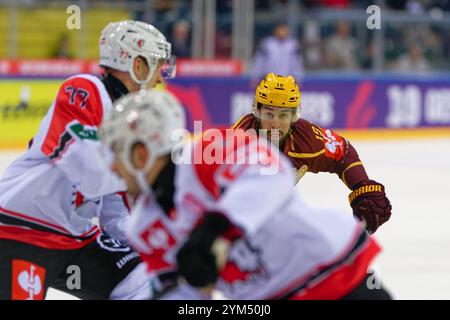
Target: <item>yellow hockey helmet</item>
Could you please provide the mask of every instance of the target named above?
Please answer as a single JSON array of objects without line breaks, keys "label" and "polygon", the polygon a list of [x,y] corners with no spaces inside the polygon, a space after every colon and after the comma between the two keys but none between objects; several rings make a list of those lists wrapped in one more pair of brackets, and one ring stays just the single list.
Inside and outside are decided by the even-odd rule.
[{"label": "yellow hockey helmet", "polygon": [[301,95],[298,84],[292,76],[275,75],[274,73],[268,73],[256,89],[255,98],[256,102],[269,106],[291,108],[298,108],[301,101]]}]

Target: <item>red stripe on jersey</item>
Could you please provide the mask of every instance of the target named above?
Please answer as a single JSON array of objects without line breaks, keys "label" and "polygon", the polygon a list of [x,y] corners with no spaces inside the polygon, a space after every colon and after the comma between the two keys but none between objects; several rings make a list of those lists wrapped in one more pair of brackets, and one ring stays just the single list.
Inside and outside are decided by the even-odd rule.
[{"label": "red stripe on jersey", "polygon": [[95,84],[91,81],[85,78],[79,77],[74,77],[65,81],[61,86],[57,94],[52,117],[48,131],[42,146],[42,150],[48,157],[59,145],[61,137],[65,130],[67,124],[74,120],[78,120],[81,125],[100,126],[103,116],[103,108],[100,94]]},{"label": "red stripe on jersey", "polygon": [[25,243],[47,249],[53,249],[68,250],[81,248],[94,241],[100,233],[100,229],[88,239],[78,239],[43,231],[39,231],[17,226],[12,226],[0,225],[0,239],[10,240]]},{"label": "red stripe on jersey", "polygon": [[309,273],[293,281],[282,290],[281,290],[270,299],[279,299],[287,298],[295,300],[304,300],[313,299],[330,300],[342,298],[357,286],[365,278],[370,263],[373,259],[381,250],[375,240],[364,233],[362,235],[359,227],[354,240],[349,242],[349,246],[337,257],[333,261],[315,268]]},{"label": "red stripe on jersey", "polygon": [[46,227],[54,229],[64,233],[70,234],[71,233],[67,230],[61,227],[39,219],[32,217],[26,215],[21,213],[16,212],[0,207],[0,213],[1,213],[21,219],[31,221],[38,224],[42,225]]},{"label": "red stripe on jersey", "polygon": [[311,287],[309,287],[296,294],[289,299],[294,300],[336,300],[342,298],[354,289],[365,279],[369,265],[373,259],[381,250],[377,243],[372,239],[370,239],[368,245],[354,260],[351,264],[345,264],[340,268],[336,270],[323,280],[317,284]]},{"label": "red stripe on jersey", "polygon": [[[278,299],[286,297],[292,297],[293,293],[296,296],[303,291],[315,286],[310,284],[309,282],[314,283],[318,283],[325,280],[336,271],[341,270],[342,266],[354,264],[357,256],[365,252],[366,250],[374,240],[371,238],[358,226],[354,232],[352,238],[347,245],[338,256],[324,265],[319,265],[310,270],[310,272],[293,281],[283,289],[278,291],[271,299]],[[374,255],[381,250],[375,242],[378,250]],[[364,276],[367,272],[367,267],[364,273]],[[341,284],[345,288],[345,284]]]}]

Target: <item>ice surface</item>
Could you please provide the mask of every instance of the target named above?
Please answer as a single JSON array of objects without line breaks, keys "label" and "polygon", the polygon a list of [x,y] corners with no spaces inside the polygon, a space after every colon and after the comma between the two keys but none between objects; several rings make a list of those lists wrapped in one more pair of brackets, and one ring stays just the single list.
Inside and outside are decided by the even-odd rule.
[{"label": "ice surface", "polygon": [[[372,266],[381,278],[383,283],[397,299],[450,299],[450,154],[450,136],[449,138],[366,141],[357,140],[352,142],[356,148],[371,178],[384,184],[393,206],[392,219],[378,230],[376,237],[384,249]],[[335,175],[324,173],[320,174],[306,174],[296,188],[308,203],[315,206],[328,206],[342,209],[343,213],[351,213],[347,198],[349,191]],[[0,174],[18,154],[17,152],[1,152],[0,157]],[[73,297],[55,290],[49,290],[48,299],[69,299]]]}]

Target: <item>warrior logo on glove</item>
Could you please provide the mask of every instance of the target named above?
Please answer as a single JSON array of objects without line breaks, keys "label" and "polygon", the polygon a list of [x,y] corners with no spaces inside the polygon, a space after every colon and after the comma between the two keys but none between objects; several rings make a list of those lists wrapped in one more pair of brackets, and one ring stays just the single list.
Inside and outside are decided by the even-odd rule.
[{"label": "warrior logo on glove", "polygon": [[373,233],[384,223],[390,219],[392,207],[389,200],[386,196],[383,185],[373,180],[369,180],[356,185],[353,189],[354,190],[349,196],[349,201],[353,210],[353,214],[366,222],[367,226],[366,227],[369,232]]}]

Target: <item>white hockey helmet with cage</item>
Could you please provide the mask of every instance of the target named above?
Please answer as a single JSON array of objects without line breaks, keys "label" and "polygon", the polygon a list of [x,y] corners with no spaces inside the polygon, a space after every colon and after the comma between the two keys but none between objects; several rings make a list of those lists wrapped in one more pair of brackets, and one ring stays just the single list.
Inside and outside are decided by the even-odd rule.
[{"label": "white hockey helmet with cage", "polygon": [[[100,137],[103,144],[109,149],[114,151],[115,155],[121,159],[129,172],[134,175],[142,190],[148,190],[148,186],[145,180],[145,176],[152,167],[157,158],[171,153],[183,140],[185,129],[185,118],[184,109],[175,97],[167,91],[152,89],[129,94],[123,97],[116,102],[109,116],[104,120],[100,132]],[[149,155],[147,162],[143,168],[139,170],[135,168],[131,162],[131,156],[133,147],[139,143],[143,144],[148,151]]]},{"label": "white hockey helmet with cage", "polygon": [[[99,43],[100,52],[99,65],[122,71],[128,71],[133,81],[143,86],[154,77],[160,63],[163,78],[171,78],[175,76],[176,68],[176,61],[175,57],[171,55],[171,45],[163,34],[153,26],[144,22],[128,20],[110,23],[102,30]],[[142,57],[147,61],[150,71],[146,80],[138,80],[133,69],[133,62],[138,55]]]}]

